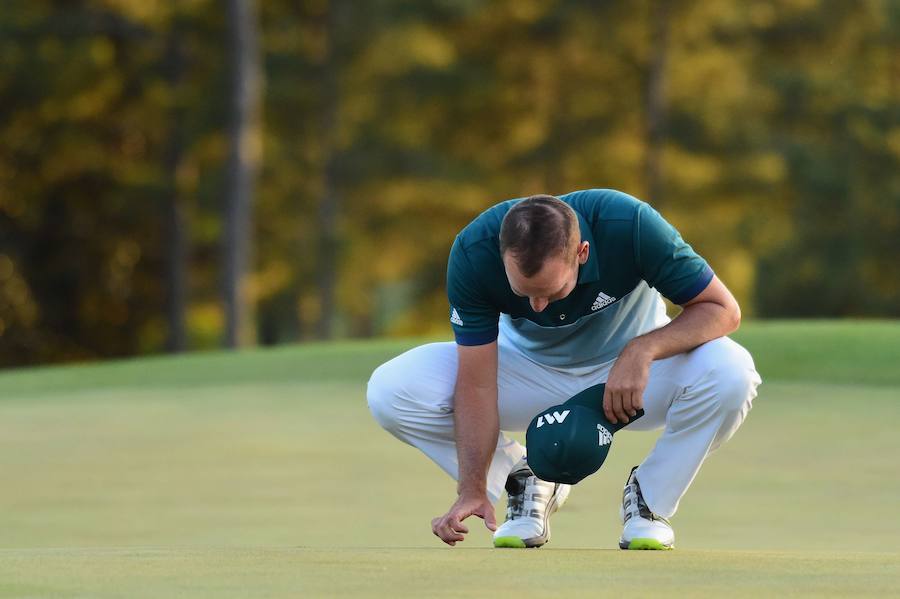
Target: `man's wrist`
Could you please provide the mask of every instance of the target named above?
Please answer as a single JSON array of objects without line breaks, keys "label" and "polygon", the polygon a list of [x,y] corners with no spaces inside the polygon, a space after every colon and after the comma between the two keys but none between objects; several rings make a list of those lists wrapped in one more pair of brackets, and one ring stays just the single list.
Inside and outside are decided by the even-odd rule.
[{"label": "man's wrist", "polygon": [[649,362],[654,361],[657,357],[656,353],[658,349],[652,335],[644,335],[634,338],[627,344],[623,352],[631,357]]},{"label": "man's wrist", "polygon": [[460,497],[464,496],[468,497],[477,496],[483,496],[487,494],[486,487],[486,481],[479,484],[478,482],[468,482],[458,484],[457,492]]}]

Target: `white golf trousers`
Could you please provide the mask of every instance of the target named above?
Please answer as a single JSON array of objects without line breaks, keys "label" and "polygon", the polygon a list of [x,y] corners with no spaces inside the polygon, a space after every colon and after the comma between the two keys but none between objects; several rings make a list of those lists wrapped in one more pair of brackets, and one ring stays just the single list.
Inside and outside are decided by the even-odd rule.
[{"label": "white golf trousers", "polygon": [[[654,447],[637,470],[645,500],[653,512],[666,518],[673,515],[707,455],[729,439],[743,422],[761,381],[749,352],[727,337],[710,341],[689,352],[653,362],[644,396],[644,416],[626,426],[623,431],[664,429]],[[454,479],[459,478],[454,432],[453,410],[457,360],[456,343],[431,343],[410,350],[375,369],[368,384],[367,401],[376,422],[396,437],[422,451]],[[498,404],[501,431],[523,431],[537,413],[563,402],[585,388],[606,381],[612,363],[590,368],[558,369],[535,363],[500,337],[499,343]],[[526,452],[522,445],[501,433],[490,466],[487,483],[489,497],[495,502],[502,494],[508,473]]]}]

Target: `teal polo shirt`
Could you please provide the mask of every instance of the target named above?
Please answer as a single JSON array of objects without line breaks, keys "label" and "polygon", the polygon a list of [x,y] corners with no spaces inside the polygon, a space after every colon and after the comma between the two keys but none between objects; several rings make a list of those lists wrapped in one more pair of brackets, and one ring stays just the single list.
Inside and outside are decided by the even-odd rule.
[{"label": "teal polo shirt", "polygon": [[576,367],[600,364],[615,359],[631,339],[668,323],[660,293],[675,304],[685,304],[705,289],[714,276],[711,268],[651,206],[624,193],[608,189],[590,189],[559,196],[578,216],[582,240],[590,243],[589,261],[580,266],[576,288],[565,298],[550,303],[542,313],[533,312],[528,298],[517,296],[510,287],[499,251],[499,231],[504,216],[521,198],[500,203],[482,213],[458,234],[449,253],[447,284],[451,323],[458,345],[486,345],[501,336],[534,361],[554,367]]}]

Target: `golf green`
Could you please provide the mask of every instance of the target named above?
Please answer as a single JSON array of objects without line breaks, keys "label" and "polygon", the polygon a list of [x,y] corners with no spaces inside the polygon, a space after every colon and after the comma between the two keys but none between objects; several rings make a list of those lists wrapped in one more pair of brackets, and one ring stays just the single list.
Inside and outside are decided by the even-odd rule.
[{"label": "golf green", "polygon": [[735,337],[752,351],[765,381],[750,417],[732,441],[709,459],[673,519],[678,549],[663,553],[618,551],[617,501],[627,472],[652,447],[654,433],[622,433],[602,470],[575,488],[565,508],[553,520],[553,541],[541,550],[491,550],[489,533],[476,519],[467,540],[455,548],[444,547],[430,532],[429,520],[449,507],[455,484],[424,457],[381,430],[369,416],[364,399],[365,378],[378,363],[415,344],[416,340],[315,344],[256,351],[153,358],[104,364],[6,372],[0,378],[0,597],[55,597],[496,596],[513,588],[576,597],[632,592],[703,596],[805,595],[809,596],[900,595],[900,478],[897,467],[900,445],[900,322],[766,322],[746,324]]}]

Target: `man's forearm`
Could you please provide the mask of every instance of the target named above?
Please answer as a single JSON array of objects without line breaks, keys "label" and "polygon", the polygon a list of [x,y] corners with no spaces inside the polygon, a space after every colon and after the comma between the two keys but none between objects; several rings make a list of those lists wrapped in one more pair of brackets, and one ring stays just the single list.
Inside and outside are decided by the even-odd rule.
[{"label": "man's forearm", "polygon": [[459,470],[458,492],[462,494],[467,493],[482,494],[486,493],[486,478],[492,455],[497,443],[499,432],[499,419],[497,405],[497,387],[458,386],[456,392],[454,418]]},{"label": "man's forearm", "polygon": [[666,326],[636,338],[631,341],[623,352],[642,352],[652,360],[659,360],[691,350],[704,343],[730,333],[737,329],[740,321],[740,312],[712,302],[701,302],[688,306]]}]

